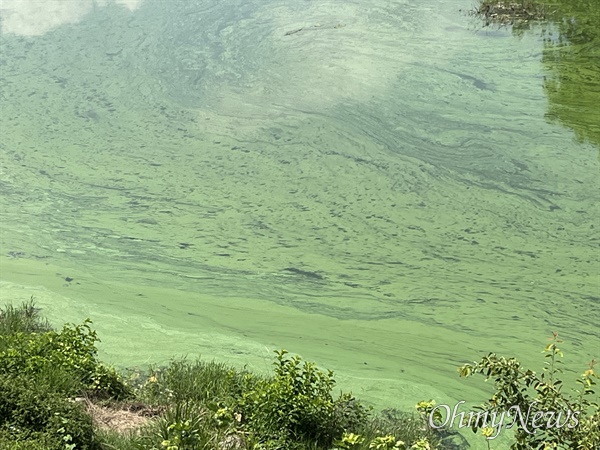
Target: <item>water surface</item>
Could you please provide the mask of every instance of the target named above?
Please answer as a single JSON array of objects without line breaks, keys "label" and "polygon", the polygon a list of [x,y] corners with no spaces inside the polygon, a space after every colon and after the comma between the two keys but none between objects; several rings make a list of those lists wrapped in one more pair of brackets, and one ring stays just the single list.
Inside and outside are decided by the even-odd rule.
[{"label": "water surface", "polygon": [[[145,1],[63,10],[26,18],[4,12],[1,59],[1,302],[35,298],[55,324],[91,317],[102,339],[102,358],[123,368],[168,360],[172,355],[200,355],[268,371],[275,348],[285,348],[336,372],[340,386],[377,405],[410,408],[419,400],[483,402],[490,387],[457,378],[456,367],[493,351],[516,357],[538,370],[543,366],[540,351],[553,330],[562,335],[570,376],[584,369],[588,361],[599,356],[598,147],[590,137],[600,120],[593,104],[579,105],[581,118],[552,93],[553,66],[539,32],[516,37],[507,29],[482,29],[460,10],[472,6],[462,1],[326,2],[258,1]],[[598,78],[591,77],[590,86],[598,93]]]}]

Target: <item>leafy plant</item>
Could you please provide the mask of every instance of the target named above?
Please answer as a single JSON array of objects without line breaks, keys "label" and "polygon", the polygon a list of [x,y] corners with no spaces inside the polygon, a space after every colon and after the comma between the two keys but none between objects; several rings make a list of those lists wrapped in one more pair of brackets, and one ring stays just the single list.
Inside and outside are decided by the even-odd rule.
[{"label": "leafy plant", "polygon": [[184,421],[175,421],[168,425],[166,434],[168,439],[163,440],[161,445],[167,449],[165,450],[182,450],[187,449],[191,450],[195,449],[200,439],[199,432],[190,418]]},{"label": "leafy plant", "polygon": [[336,450],[351,450],[359,448],[361,444],[365,441],[365,438],[359,434],[344,432],[341,438],[336,443]]},{"label": "leafy plant", "polygon": [[[563,382],[558,376],[562,371],[561,367],[563,354],[556,344],[562,343],[554,332],[550,342],[544,350],[546,360],[544,370],[539,375],[531,370],[524,369],[515,358],[507,359],[491,353],[474,365],[468,364],[460,368],[460,376],[466,377],[476,374],[484,374],[487,379],[493,378],[495,383],[495,392],[487,404],[479,407],[484,414],[480,417],[487,417],[487,413],[504,413],[512,417],[515,428],[515,442],[510,448],[514,450],[539,449],[564,449],[597,450],[600,446],[600,414],[598,401],[594,390],[598,376],[594,369],[595,360],[591,362],[589,367],[576,381],[580,387],[574,390],[574,395],[565,394],[562,390]],[[473,431],[486,427],[479,419],[472,424]]]},{"label": "leafy plant", "polygon": [[424,423],[424,427],[429,428],[431,427],[430,421],[431,419],[439,430],[440,424],[442,421],[442,415],[439,409],[434,408],[436,404],[435,400],[431,400],[427,401],[421,401],[417,403],[416,408],[422,419]]},{"label": "leafy plant", "polygon": [[65,325],[60,332],[50,329],[48,323],[38,316],[38,310],[31,301],[18,307],[8,306],[0,311],[0,450],[10,443],[9,449],[82,450],[98,448],[91,418],[81,403],[68,398],[78,395],[92,394],[97,396],[119,398],[128,396],[129,390],[115,371],[104,366],[96,359],[96,333],[89,327],[89,320],[78,326]]},{"label": "leafy plant", "polygon": [[342,394],[336,401],[331,394],[335,384],[332,371],[324,372],[318,369],[314,363],[303,361],[299,356],[287,357],[287,350],[276,351],[275,374],[272,379],[260,382],[255,389],[243,395],[240,406],[251,429],[256,435],[279,442],[288,443],[292,441],[309,440],[321,446],[330,446],[334,440],[339,438],[349,423],[366,417],[366,410],[348,394]]},{"label": "leafy plant", "polygon": [[391,435],[384,436],[379,436],[372,440],[369,445],[369,449],[376,450],[405,450],[406,446],[404,442],[396,440],[395,436]]},{"label": "leafy plant", "polygon": [[[0,336],[0,373],[6,375],[52,373],[60,370],[79,380],[81,388],[96,396],[119,398],[127,397],[129,392],[120,375],[115,371],[101,364],[96,358],[97,350],[95,345],[98,340],[96,332],[90,328],[91,321],[87,320],[81,325],[64,325],[62,331],[31,332],[17,331]],[[65,394],[79,394],[82,392],[68,392]]]},{"label": "leafy plant", "polygon": [[92,424],[91,420],[80,403],[70,401],[60,394],[49,390],[47,386],[41,385],[26,376],[0,377],[0,428],[5,438],[10,441],[15,442],[30,440],[39,442],[41,447],[47,450],[56,449],[69,450],[68,446],[79,449],[88,449],[95,448]]}]

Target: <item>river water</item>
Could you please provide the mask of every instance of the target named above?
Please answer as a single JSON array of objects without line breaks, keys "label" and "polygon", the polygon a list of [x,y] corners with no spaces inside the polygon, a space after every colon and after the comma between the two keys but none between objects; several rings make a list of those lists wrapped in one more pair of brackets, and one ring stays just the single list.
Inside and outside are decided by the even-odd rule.
[{"label": "river water", "polygon": [[[17,303],[32,296],[55,325],[91,318],[100,335],[102,359],[123,368],[164,362],[177,355],[223,360],[262,371],[270,370],[274,349],[284,348],[335,371],[339,386],[380,407],[412,408],[418,400],[484,402],[491,389],[478,380],[461,380],[455,369],[492,351],[517,358],[536,370],[542,370],[541,352],[553,330],[562,338],[568,377],[576,377],[599,352],[599,147],[559,120],[545,90],[553,75],[544,60],[544,41],[535,30],[517,37],[507,28],[484,27],[463,11],[473,6],[467,1],[293,1],[289,0],[77,2],[25,3],[4,1],[1,46],[1,301]],[[583,102],[577,111],[593,125],[600,122],[597,106]],[[587,88],[599,92],[598,77]]]}]

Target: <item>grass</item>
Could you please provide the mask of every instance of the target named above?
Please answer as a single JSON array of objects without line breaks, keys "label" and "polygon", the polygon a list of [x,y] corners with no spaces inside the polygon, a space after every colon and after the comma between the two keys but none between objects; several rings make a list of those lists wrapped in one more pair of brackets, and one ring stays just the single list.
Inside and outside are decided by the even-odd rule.
[{"label": "grass", "polygon": [[33,298],[29,301],[24,303],[18,307],[10,305],[5,306],[0,312],[0,335],[6,335],[18,332],[29,333],[43,332],[50,331],[52,328],[46,319],[40,317],[38,308],[36,308]]},{"label": "grass", "polygon": [[[395,449],[406,448],[424,438],[435,448],[454,448],[450,445],[443,446],[440,434],[428,428],[425,421],[415,413],[388,411],[381,415],[374,414],[349,393],[335,394],[333,373],[321,371],[314,365],[284,351],[276,353],[273,376],[264,377],[220,363],[198,360],[174,359],[165,367],[151,367],[147,370],[121,374],[97,360],[95,345],[98,339],[88,320],[82,325],[65,325],[61,331],[53,330],[32,300],[17,307],[8,304],[0,312],[0,449],[89,450],[196,450],[254,449],[259,450],[293,449],[312,450],[386,448]],[[369,446],[375,439],[393,436],[393,445]],[[352,442],[351,433],[362,436],[360,442]],[[400,439],[408,445],[400,447],[395,444]]]}]

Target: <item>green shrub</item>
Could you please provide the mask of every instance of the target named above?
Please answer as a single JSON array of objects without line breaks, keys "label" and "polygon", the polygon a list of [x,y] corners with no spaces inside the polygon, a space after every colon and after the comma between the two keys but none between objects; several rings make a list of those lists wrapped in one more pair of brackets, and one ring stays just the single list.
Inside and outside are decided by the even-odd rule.
[{"label": "green shrub", "polygon": [[[0,335],[0,374],[7,376],[14,376],[18,374],[26,374],[55,373],[60,370],[80,381],[79,391],[84,390],[93,395],[101,397],[122,398],[129,396],[129,391],[119,375],[113,370],[102,365],[96,358],[97,350],[95,345],[98,340],[96,333],[89,325],[91,321],[87,320],[81,325],[65,325],[61,332],[51,331],[40,333],[31,333],[20,331],[15,331],[10,334]],[[81,392],[65,392],[69,395],[81,394]]]},{"label": "green shrub", "polygon": [[12,430],[4,429],[0,429],[0,450],[68,450],[65,446],[65,442],[59,437],[45,433],[28,432],[26,433],[19,433]]},{"label": "green shrub", "polygon": [[[484,374],[487,379],[494,378],[496,391],[488,402],[480,408],[482,412],[493,413],[512,413],[515,425],[515,441],[510,448],[514,450],[539,449],[563,449],[596,450],[600,447],[600,411],[595,387],[598,376],[594,370],[595,361],[591,362],[589,368],[576,380],[580,387],[573,390],[574,396],[562,392],[563,382],[557,377],[562,371],[560,366],[563,362],[558,359],[564,355],[557,345],[560,341],[555,332],[550,343],[544,349],[546,360],[543,372],[539,375],[532,371],[524,369],[515,358],[507,359],[491,353],[474,365],[467,364],[460,369],[460,375],[466,377],[476,374]],[[483,435],[489,438],[498,434],[484,424],[474,421],[473,432],[483,428]],[[572,414],[577,412],[575,421]]]},{"label": "green shrub", "polygon": [[349,393],[342,393],[338,399],[334,403],[334,422],[344,430],[358,430],[368,421],[372,409],[364,407],[360,402]]},{"label": "green shrub", "polygon": [[35,449],[35,445],[45,445],[47,450],[53,448],[67,449],[66,445],[72,445],[76,448],[82,450],[95,448],[94,443],[92,423],[91,419],[80,403],[68,400],[61,394],[48,390],[46,386],[37,383],[29,377],[23,375],[12,377],[0,377],[0,427],[2,440],[10,442],[29,442]]},{"label": "green shrub", "polygon": [[115,371],[100,364],[96,357],[97,336],[86,321],[81,326],[65,325],[60,332],[51,330],[46,322],[39,318],[37,311],[32,302],[16,308],[9,306],[0,311],[0,448],[21,449],[67,450],[76,449],[82,450],[98,448],[95,441],[91,418],[81,403],[70,400],[69,397],[87,394],[108,398],[121,398],[129,395],[129,390]]},{"label": "green shrub", "polygon": [[275,374],[272,379],[262,380],[252,391],[245,393],[240,406],[251,430],[255,436],[259,436],[268,448],[289,448],[290,442],[310,441],[324,447],[330,446],[334,440],[340,438],[345,428],[364,419],[367,414],[364,408],[350,396],[346,394],[334,401],[332,391],[335,384],[332,372],[322,372],[312,363],[302,361],[300,357],[287,357],[287,352],[283,350],[276,353]]}]

